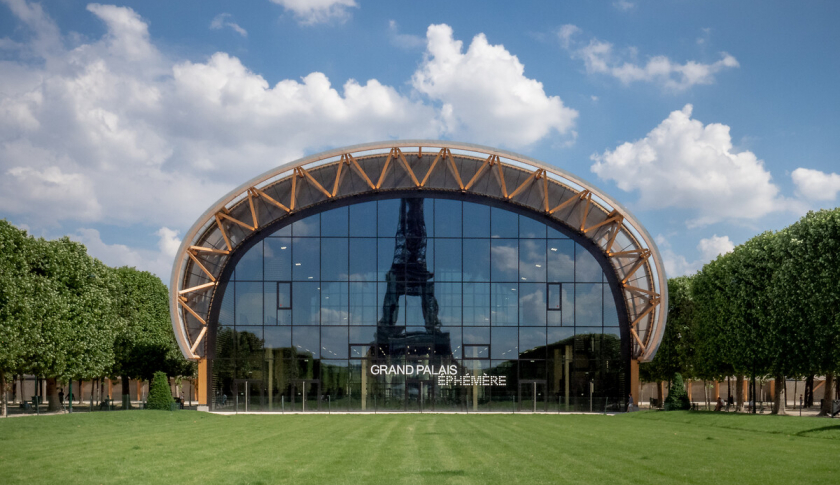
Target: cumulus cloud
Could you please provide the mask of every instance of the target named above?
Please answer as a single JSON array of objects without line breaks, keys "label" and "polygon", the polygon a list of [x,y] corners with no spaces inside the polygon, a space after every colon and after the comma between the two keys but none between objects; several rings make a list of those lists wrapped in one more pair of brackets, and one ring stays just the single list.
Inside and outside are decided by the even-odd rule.
[{"label": "cumulus cloud", "polygon": [[108,244],[103,242],[99,230],[87,228],[80,229],[74,234],[70,235],[70,238],[85,245],[89,253],[109,266],[128,266],[147,271],[157,275],[168,285],[174,256],[181,242],[177,236],[177,232],[166,227],[162,227],[155,233],[159,238],[157,250],[139,249],[121,244]]},{"label": "cumulus cloud", "polygon": [[576,110],[566,107],[558,96],[547,96],[541,83],[525,76],[523,64],[501,45],[491,45],[483,34],[475,36],[465,53],[462,41],[453,39],[453,30],[448,25],[431,25],[427,31],[427,49],[424,62],[412,78],[414,88],[442,105],[441,112],[447,131],[456,137],[490,143],[502,142],[515,147],[529,145],[553,132],[564,134],[570,132],[578,115]]},{"label": "cumulus cloud", "polygon": [[[413,79],[418,88],[405,94],[374,79],[361,82],[351,79],[335,86],[323,73],[314,72],[297,79],[283,79],[273,85],[234,56],[221,52],[200,60],[175,60],[160,52],[150,37],[148,23],[131,8],[91,4],[87,10],[107,27],[104,36],[67,48],[59,30],[38,4],[5,0],[21,27],[20,38],[8,43],[0,81],[0,205],[3,215],[39,230],[66,222],[108,224],[185,228],[211,204],[240,181],[315,150],[391,138],[433,138],[455,136],[513,146],[532,143],[553,132],[568,132],[576,115],[555,96],[547,96],[539,82],[524,77],[522,64],[501,46],[491,46],[479,35],[465,55],[447,26],[436,26],[427,41],[427,53]],[[469,91],[472,82],[480,95]]]},{"label": "cumulus cloud", "polygon": [[791,173],[792,179],[796,187],[797,193],[803,198],[815,201],[831,201],[835,199],[840,191],[840,175],[836,173],[826,173],[818,170],[802,168],[798,168]]},{"label": "cumulus cloud", "polygon": [[282,6],[288,11],[292,12],[301,25],[311,25],[330,22],[332,21],[345,22],[351,15],[348,9],[358,7],[354,0],[271,0],[271,2]]},{"label": "cumulus cloud", "polygon": [[704,238],[700,240],[696,248],[700,255],[699,259],[689,261],[685,256],[675,252],[665,237],[661,235],[657,236],[656,241],[661,253],[665,267],[666,273],[669,277],[688,275],[694,274],[701,269],[704,265],[722,255],[733,251],[735,246],[728,236],[717,236],[716,234],[709,238]]},{"label": "cumulus cloud", "polygon": [[215,30],[221,30],[228,27],[243,37],[247,37],[248,34],[246,30],[236,23],[230,20],[231,16],[229,13],[220,13],[211,21],[210,25],[210,29]]},{"label": "cumulus cloud", "polygon": [[682,91],[698,84],[711,84],[715,82],[715,75],[723,70],[739,67],[737,59],[724,51],[720,55],[720,59],[709,64],[691,60],[681,64],[661,55],[651,57],[644,63],[637,63],[635,59],[637,50],[634,46],[627,49],[627,54],[618,53],[612,43],[593,38],[586,42],[577,41],[576,36],[582,31],[578,27],[568,24],[560,27],[557,34],[561,44],[574,58],[583,60],[587,72],[591,74],[603,74],[611,76],[626,84],[637,82],[653,82],[673,91]]},{"label": "cumulus cloud", "polygon": [[705,124],[692,118],[692,105],[687,105],[681,110],[672,112],[668,117],[642,139],[626,143],[600,154],[592,155],[593,164],[591,170],[604,180],[613,180],[623,191],[638,191],[640,196],[638,203],[644,209],[675,207],[689,209],[695,212],[696,218],[689,221],[689,225],[703,225],[725,220],[743,220],[754,219],[788,207],[788,202],[778,195],[779,190],[763,163],[750,151],[734,152],[729,127],[718,123]]}]

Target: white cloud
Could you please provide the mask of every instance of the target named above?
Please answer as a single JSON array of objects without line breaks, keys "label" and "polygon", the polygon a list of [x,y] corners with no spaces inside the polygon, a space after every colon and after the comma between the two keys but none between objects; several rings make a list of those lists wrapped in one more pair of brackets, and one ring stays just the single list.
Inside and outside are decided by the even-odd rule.
[{"label": "white cloud", "polygon": [[587,43],[578,42],[573,39],[581,30],[576,26],[567,24],[558,29],[558,37],[562,46],[569,51],[572,57],[583,60],[588,73],[611,75],[625,84],[636,82],[650,82],[657,83],[672,91],[681,91],[699,84],[711,84],[715,82],[715,75],[725,69],[739,67],[738,61],[726,52],[722,52],[718,61],[711,63],[705,63],[689,60],[682,64],[673,61],[662,55],[651,57],[643,64],[637,64],[634,60],[637,49],[630,46],[627,56],[616,53],[613,44],[593,38]]},{"label": "white cloud", "polygon": [[792,179],[797,189],[797,193],[803,198],[816,201],[831,201],[835,199],[840,191],[840,175],[833,173],[828,174],[818,170],[802,168],[798,168],[791,173]]},{"label": "white cloud", "polygon": [[612,3],[613,7],[621,11],[628,11],[636,7],[636,4],[627,0],[617,0]]},{"label": "white cloud", "polygon": [[688,261],[684,255],[678,254],[672,249],[670,244],[664,236],[660,235],[656,237],[657,244],[660,248],[660,252],[665,266],[666,273],[669,277],[673,277],[693,274],[700,270],[706,264],[719,256],[733,251],[735,246],[728,236],[717,236],[716,234],[709,238],[701,239],[697,245],[697,249],[700,254],[700,258],[693,261]]},{"label": "white cloud", "polygon": [[388,34],[391,44],[397,47],[405,49],[412,49],[424,47],[426,44],[426,40],[420,36],[400,33],[398,25],[395,20],[389,20]]},{"label": "white cloud", "polygon": [[292,12],[301,25],[311,25],[333,21],[345,22],[351,15],[347,8],[359,7],[354,0],[271,0],[271,2],[282,6],[287,10]]},{"label": "white cloud", "polygon": [[108,244],[102,241],[99,230],[84,228],[80,229],[69,237],[83,244],[87,247],[89,254],[99,259],[107,265],[116,267],[123,266],[130,266],[156,274],[168,285],[174,256],[181,242],[177,237],[177,232],[163,226],[155,233],[159,238],[158,251],[134,248],[121,244]]},{"label": "white cloud", "polygon": [[[232,56],[221,51],[203,60],[175,60],[160,52],[150,38],[148,26],[131,8],[92,4],[87,9],[106,25],[106,33],[99,39],[71,43],[77,47],[66,48],[56,26],[37,4],[8,0],[18,21],[31,32],[29,39],[12,45],[0,67],[0,214],[39,230],[68,222],[152,226],[184,229],[210,205],[239,182],[318,149],[385,139],[459,136],[500,145],[520,146],[532,143],[553,132],[567,132],[577,113],[563,106],[559,98],[546,95],[539,82],[524,77],[522,64],[501,46],[491,46],[479,35],[465,55],[445,25],[430,29],[446,35],[428,38],[428,51],[415,77],[419,89],[405,94],[374,79],[361,82],[351,79],[335,87],[323,73],[313,72],[299,79],[284,79],[273,85]],[[457,45],[456,52],[442,52]]]},{"label": "white cloud", "polygon": [[728,236],[718,236],[715,234],[710,238],[701,239],[697,247],[702,259],[705,261],[711,261],[718,257],[719,255],[728,253],[733,251],[735,246]]},{"label": "white cloud", "polygon": [[682,110],[672,112],[668,117],[642,139],[626,143],[600,154],[592,155],[593,164],[591,170],[604,180],[613,180],[623,191],[639,191],[639,204],[642,209],[652,209],[674,207],[694,210],[696,217],[688,225],[702,225],[725,220],[754,219],[789,207],[789,202],[778,196],[779,189],[771,180],[771,175],[754,153],[747,151],[734,153],[729,126],[717,123],[705,124],[691,118],[692,106],[687,104]]},{"label": "white cloud", "polygon": [[220,13],[214,17],[210,24],[210,29],[215,30],[220,30],[226,27],[230,28],[243,37],[247,37],[248,34],[246,30],[236,23],[229,20],[232,16],[228,13]]},{"label": "white cloud", "polygon": [[465,53],[462,48],[464,43],[454,39],[452,29],[446,25],[433,25],[428,28],[425,60],[413,77],[412,84],[417,91],[442,104],[442,115],[447,131],[456,137],[494,144],[501,143],[515,147],[529,145],[555,131],[562,134],[571,131],[578,114],[576,110],[566,107],[558,96],[547,96],[541,83],[524,75],[524,65],[501,45],[490,45],[483,34],[476,35]]}]

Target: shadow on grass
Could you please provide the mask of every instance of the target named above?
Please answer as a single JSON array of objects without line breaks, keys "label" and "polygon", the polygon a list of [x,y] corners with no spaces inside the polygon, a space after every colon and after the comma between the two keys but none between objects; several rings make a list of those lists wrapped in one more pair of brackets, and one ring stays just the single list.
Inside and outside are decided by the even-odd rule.
[{"label": "shadow on grass", "polygon": [[425,471],[420,471],[419,474],[425,476],[465,476],[466,472],[463,470],[427,470]]},{"label": "shadow on grass", "polygon": [[807,437],[816,437],[826,439],[840,439],[840,425],[830,425],[806,430],[796,433],[796,436]]}]

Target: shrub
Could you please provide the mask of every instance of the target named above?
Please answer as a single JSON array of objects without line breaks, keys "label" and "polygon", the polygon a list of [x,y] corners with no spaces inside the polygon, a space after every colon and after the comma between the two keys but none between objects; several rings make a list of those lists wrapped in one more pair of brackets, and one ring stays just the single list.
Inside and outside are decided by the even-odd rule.
[{"label": "shrub", "polygon": [[684,384],[681,374],[677,373],[674,379],[668,396],[665,400],[665,410],[685,410],[690,409],[691,405]]},{"label": "shrub", "polygon": [[170,410],[171,405],[174,401],[171,394],[168,378],[166,374],[162,372],[155,372],[150,388],[149,394],[146,407],[147,409]]}]

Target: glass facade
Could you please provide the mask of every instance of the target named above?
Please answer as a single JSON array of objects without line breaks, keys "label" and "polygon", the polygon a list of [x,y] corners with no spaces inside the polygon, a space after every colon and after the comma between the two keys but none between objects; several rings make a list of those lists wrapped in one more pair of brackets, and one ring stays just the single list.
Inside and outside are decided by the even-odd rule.
[{"label": "glass facade", "polygon": [[364,202],[319,213],[282,227],[256,243],[239,260],[226,287],[218,315],[212,359],[213,407],[218,410],[289,411],[548,411],[618,409],[624,399],[625,363],[622,357],[618,315],[610,285],[594,255],[561,232],[537,220],[504,209],[460,200],[429,198],[406,198]]}]

